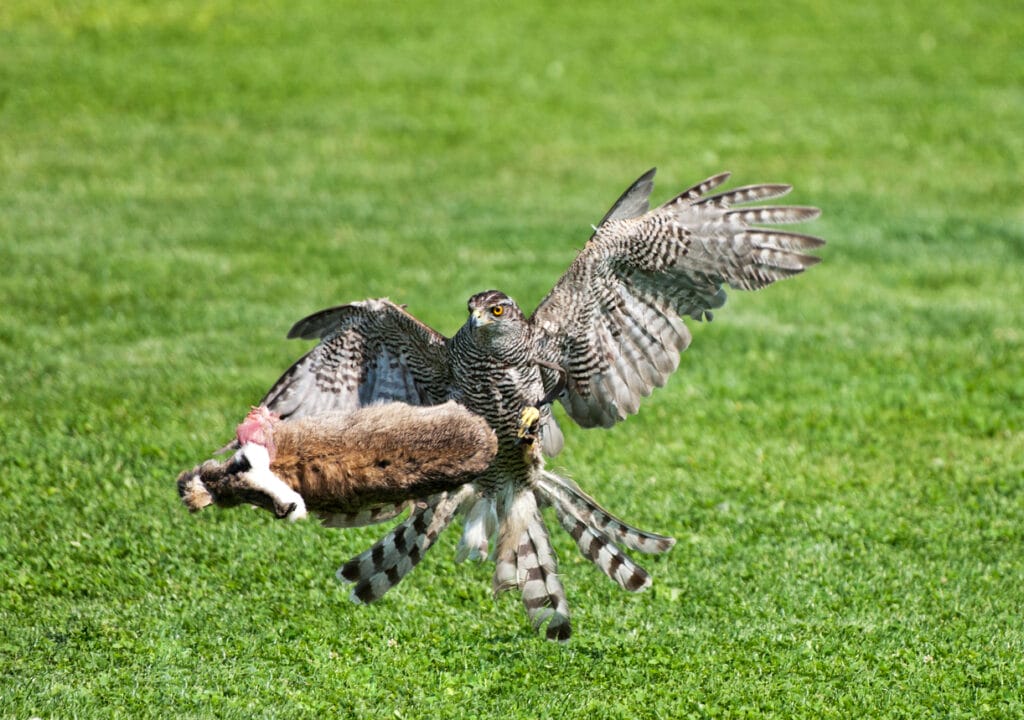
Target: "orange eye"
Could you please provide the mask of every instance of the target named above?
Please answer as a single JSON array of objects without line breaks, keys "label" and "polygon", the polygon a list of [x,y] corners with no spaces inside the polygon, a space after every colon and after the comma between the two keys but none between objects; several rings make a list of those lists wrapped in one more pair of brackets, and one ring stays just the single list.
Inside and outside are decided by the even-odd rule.
[{"label": "orange eye", "polygon": [[504,312],[504,308],[500,306],[493,306],[491,310],[492,315],[496,317],[501,316]]}]

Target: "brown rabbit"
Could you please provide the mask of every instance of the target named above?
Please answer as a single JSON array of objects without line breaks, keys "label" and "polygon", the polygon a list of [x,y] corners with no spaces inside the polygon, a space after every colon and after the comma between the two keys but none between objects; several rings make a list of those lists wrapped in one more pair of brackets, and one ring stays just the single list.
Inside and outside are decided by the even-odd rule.
[{"label": "brown rabbit", "polygon": [[300,519],[309,511],[319,514],[327,525],[348,527],[382,521],[399,514],[409,502],[463,485],[489,466],[497,451],[496,436],[484,420],[454,402],[421,408],[396,402],[368,406],[349,413],[331,412],[283,422],[264,407],[255,408],[237,430],[238,449],[227,461],[210,460],[178,476],[178,493],[191,512],[212,504],[227,507],[248,503],[270,510],[279,518]]}]

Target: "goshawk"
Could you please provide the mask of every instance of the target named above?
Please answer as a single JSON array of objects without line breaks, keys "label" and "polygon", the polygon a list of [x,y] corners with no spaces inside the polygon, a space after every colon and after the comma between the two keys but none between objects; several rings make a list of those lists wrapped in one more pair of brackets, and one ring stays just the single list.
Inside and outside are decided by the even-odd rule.
[{"label": "goshawk", "polygon": [[[486,419],[498,437],[498,453],[489,467],[460,489],[415,499],[410,515],[375,545],[343,566],[338,575],[354,584],[353,599],[371,603],[396,584],[416,565],[457,513],[466,516],[457,558],[494,557],[494,592],[517,587],[535,628],[546,623],[546,637],[563,641],[570,636],[569,609],[540,507],[550,505],[583,554],[627,591],[639,591],[651,584],[650,576],[621,549],[662,553],[675,543],[672,538],[638,530],[604,510],[574,483],[545,469],[543,457],[559,452],[563,439],[549,406],[557,398],[571,419],[585,427],[610,427],[638,410],[641,399],[666,382],[692,338],[681,317],[709,320],[726,299],[724,286],[751,291],[799,273],[820,261],[805,251],[824,245],[818,237],[756,226],[796,223],[818,217],[817,208],[785,206],[736,207],[785,195],[789,185],[760,184],[709,194],[730,176],[723,172],[696,185],[649,212],[654,169],[635,181],[605,215],[578,256],[533,314],[527,317],[510,297],[494,289],[469,298],[467,321],[452,338],[444,337],[387,299],[373,299],[323,310],[295,323],[288,336],[321,341],[280,378],[261,402],[286,419],[394,400],[416,405],[436,405],[452,399]],[[405,507],[401,503],[354,516],[381,521],[398,515]]]}]

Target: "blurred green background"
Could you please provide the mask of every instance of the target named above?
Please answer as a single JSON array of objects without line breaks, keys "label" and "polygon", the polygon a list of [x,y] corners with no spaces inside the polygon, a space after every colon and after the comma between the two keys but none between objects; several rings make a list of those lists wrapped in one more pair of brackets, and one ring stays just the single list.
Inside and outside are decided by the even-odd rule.
[{"label": "blurred green background", "polygon": [[[1018,3],[609,3],[51,2],[4,0],[0,15],[0,717],[927,717],[1021,717],[1024,643],[1020,604],[1024,567],[1024,182],[1024,15]],[[565,534],[555,536],[577,632],[564,648],[537,639],[514,598],[490,599],[490,565],[453,565],[454,531],[377,606],[353,607],[332,571],[383,533],[382,528],[337,532],[242,510],[187,515],[174,493],[176,473],[207,458],[304,345],[282,339],[293,320],[329,304],[387,295],[447,335],[461,324],[468,295],[497,286],[531,308],[545,295],[617,195],[651,165],[659,166],[655,202],[718,170],[733,170],[736,183],[793,182],[792,202],[822,207],[823,264],[804,276],[756,294],[734,293],[713,324],[697,326],[679,373],[631,419],[609,432],[567,429],[567,451],[554,463],[627,520],[680,538],[669,556],[643,559],[656,584],[638,597],[621,592],[581,559]]]}]

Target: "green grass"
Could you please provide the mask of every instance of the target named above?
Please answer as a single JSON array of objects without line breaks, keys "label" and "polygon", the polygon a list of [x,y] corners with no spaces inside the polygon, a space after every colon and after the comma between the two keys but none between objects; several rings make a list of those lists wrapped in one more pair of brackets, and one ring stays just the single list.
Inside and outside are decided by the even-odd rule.
[{"label": "green grass", "polygon": [[[1021,717],[1024,668],[1024,282],[1024,17],[1015,3],[697,3],[488,5],[460,4],[39,2],[4,0],[0,15],[0,717],[779,717]],[[175,495],[176,473],[206,458],[302,346],[282,339],[292,320],[329,304],[387,294],[446,334],[458,328],[468,295],[496,285],[531,307],[544,295],[616,195],[652,164],[660,167],[656,200],[725,168],[740,182],[792,181],[794,202],[822,206],[823,264],[805,276],[754,295],[734,293],[713,324],[698,326],[679,373],[629,421],[606,433],[566,426],[567,450],[555,463],[622,516],[680,539],[668,556],[645,560],[656,584],[638,597],[621,592],[580,557],[564,533],[556,538],[577,632],[567,647],[534,636],[515,598],[490,599],[489,566],[453,565],[454,531],[377,606],[353,607],[332,572],[381,533],[379,529],[338,532],[241,509],[188,516]]]}]

